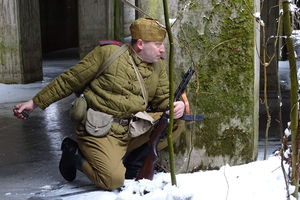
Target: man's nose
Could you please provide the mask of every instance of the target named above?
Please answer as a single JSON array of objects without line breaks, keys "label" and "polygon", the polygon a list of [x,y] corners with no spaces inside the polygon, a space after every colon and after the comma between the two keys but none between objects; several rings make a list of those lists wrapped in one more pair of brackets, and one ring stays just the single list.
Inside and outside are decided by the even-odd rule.
[{"label": "man's nose", "polygon": [[165,52],[165,48],[164,44],[162,44],[160,50],[161,53],[164,53]]}]

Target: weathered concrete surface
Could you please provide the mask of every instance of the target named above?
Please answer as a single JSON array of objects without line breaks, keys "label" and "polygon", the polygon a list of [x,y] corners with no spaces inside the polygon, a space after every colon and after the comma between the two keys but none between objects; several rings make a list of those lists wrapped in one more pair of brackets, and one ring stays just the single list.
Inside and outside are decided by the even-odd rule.
[{"label": "weathered concrete surface", "polygon": [[80,58],[82,58],[95,47],[98,45],[100,40],[113,39],[112,25],[113,25],[112,11],[113,1],[99,0],[78,0],[78,4],[79,38],[79,52]]},{"label": "weathered concrete surface", "polygon": [[39,1],[37,0],[30,1],[10,0],[1,0],[0,3],[0,82],[5,83],[27,83],[42,80],[42,63],[41,43],[40,34],[39,11]]},{"label": "weathered concrete surface", "polygon": [[[250,14],[255,12],[253,0],[242,1],[238,0],[222,1],[218,0],[208,1],[210,0],[178,1],[170,1],[170,18],[178,20],[172,28],[175,39],[175,78],[177,85],[181,79],[181,75],[193,64],[196,70],[196,74],[188,87],[187,92],[193,113],[203,113],[205,117],[204,122],[186,123],[186,129],[180,140],[175,142],[176,168],[178,172],[191,171],[197,169],[216,168],[226,164],[235,165],[249,162],[256,159],[257,153],[258,129],[259,71],[258,60],[255,56],[255,38],[254,19]],[[159,11],[163,3],[154,5],[144,2],[142,7],[156,18],[162,19],[163,13],[156,13],[151,10]],[[162,163],[168,167],[168,152],[162,152]]]},{"label": "weathered concrete surface", "polygon": [[[126,37],[130,36],[130,28],[129,28],[131,24],[135,19],[135,11],[132,7],[127,4],[124,4],[123,20],[124,26],[124,37]],[[135,4],[135,0],[129,0],[129,2],[133,4],[133,5]]]},{"label": "weathered concrete surface", "polygon": [[[162,1],[157,0],[154,0],[150,1],[140,1],[138,2],[138,6],[154,19],[156,19],[162,23],[164,22],[163,8],[163,4]],[[148,17],[143,14],[139,12],[139,17]]]},{"label": "weathered concrete surface", "polygon": [[177,53],[183,60],[176,59],[177,66],[184,69],[191,65],[192,58],[197,72],[194,82],[190,84],[188,92],[193,109],[196,113],[204,113],[205,117],[204,121],[198,124],[195,123],[187,125],[186,133],[186,139],[182,139],[177,145],[177,154],[182,156],[182,159],[188,156],[187,167],[190,170],[200,168],[212,168],[219,167],[227,163],[231,165],[246,163],[255,159],[257,155],[258,125],[258,85],[255,81],[259,75],[256,69],[254,52],[256,51],[255,47],[254,20],[248,10],[248,7],[253,10],[253,1],[247,1],[232,0],[228,1],[195,1],[189,5],[179,5],[182,10],[182,16],[179,22],[174,28],[178,49]]}]

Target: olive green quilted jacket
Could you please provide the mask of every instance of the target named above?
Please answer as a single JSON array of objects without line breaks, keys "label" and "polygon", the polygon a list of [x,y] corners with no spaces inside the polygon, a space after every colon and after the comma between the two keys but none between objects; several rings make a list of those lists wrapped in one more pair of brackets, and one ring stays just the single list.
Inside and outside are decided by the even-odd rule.
[{"label": "olive green quilted jacket", "polygon": [[145,83],[146,89],[148,93],[148,101],[154,111],[162,111],[167,107],[168,103],[169,90],[168,85],[168,79],[165,67],[162,61],[159,61],[158,65],[160,69],[156,69],[153,64],[149,64],[141,61],[131,48],[114,61],[96,80],[94,78],[103,62],[120,47],[115,45],[107,45],[102,47],[98,46],[76,65],[70,68],[57,77],[38,93],[33,99],[34,103],[44,110],[50,104],[70,95],[76,91],[84,90],[84,94],[89,107],[112,115],[118,118],[126,118],[139,111],[144,111],[146,108],[142,94],[140,85],[129,58],[130,53],[143,78]]}]

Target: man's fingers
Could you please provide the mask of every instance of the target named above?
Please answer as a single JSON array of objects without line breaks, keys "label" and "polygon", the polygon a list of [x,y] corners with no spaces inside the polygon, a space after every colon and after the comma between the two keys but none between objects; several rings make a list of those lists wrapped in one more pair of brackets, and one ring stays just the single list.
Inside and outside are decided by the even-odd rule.
[{"label": "man's fingers", "polygon": [[21,104],[17,104],[14,108],[13,110],[14,116],[15,116],[20,119],[26,119],[28,118],[28,114],[30,113],[29,109],[28,112],[24,113],[26,109],[26,104],[22,103]]},{"label": "man's fingers", "polygon": [[176,105],[178,106],[174,106],[174,113],[181,111],[185,110],[183,109],[185,108],[180,106]]},{"label": "man's fingers", "polygon": [[21,119],[25,119],[25,118],[21,113],[15,112],[14,111],[14,115],[18,118]]}]

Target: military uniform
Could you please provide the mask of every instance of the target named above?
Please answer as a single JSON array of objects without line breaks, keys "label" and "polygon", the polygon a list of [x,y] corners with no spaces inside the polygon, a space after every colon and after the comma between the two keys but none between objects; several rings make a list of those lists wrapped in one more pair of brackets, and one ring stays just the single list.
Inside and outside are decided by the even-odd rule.
[{"label": "military uniform", "polygon": [[[140,111],[144,111],[146,107],[141,91],[140,85],[128,56],[132,57],[144,80],[148,95],[149,103],[154,111],[163,111],[167,106],[169,102],[168,97],[168,79],[164,65],[162,61],[158,62],[159,69],[155,68],[153,64],[143,62],[134,52],[131,48],[114,61],[98,78],[94,80],[95,75],[104,61],[120,47],[113,45],[108,45],[101,47],[97,47],[76,65],[57,77],[33,98],[34,103],[44,110],[47,107],[52,103],[72,94],[74,91],[78,91],[84,89],[84,94],[89,108],[107,113],[121,119],[128,118]],[[114,122],[107,136],[99,138],[90,135],[85,131],[85,125],[86,118],[77,125],[76,130],[79,148],[87,161],[83,163],[82,170],[93,183],[104,189],[114,189],[121,186],[124,182],[125,168],[122,163],[122,159],[128,149],[132,150],[140,146],[148,140],[148,133],[132,140],[128,134],[128,127]],[[182,121],[175,126],[177,130],[175,135],[178,136],[182,127]],[[152,114],[155,119],[159,118],[160,114]],[[158,147],[160,149],[167,145],[165,141],[163,145]]]},{"label": "military uniform", "polygon": [[[139,58],[131,47],[115,60],[96,80],[95,77],[101,65],[120,47],[115,45],[107,45],[105,46],[98,46],[75,66],[70,68],[65,72],[58,76],[33,98],[34,103],[42,109],[59,100],[70,95],[74,92],[79,91],[83,91],[86,100],[89,108],[109,114],[118,119],[127,119],[137,112],[146,110],[146,106],[138,79],[131,62],[130,55],[137,67],[144,81],[148,96],[148,103],[155,112],[160,112],[165,110],[169,102],[169,87],[168,78],[165,67],[162,61],[158,61],[157,66],[153,64],[144,62]],[[144,144],[149,138],[149,132],[136,138],[131,138],[128,133],[128,125],[113,123],[107,135],[103,137],[95,137],[88,134],[85,128],[86,116],[82,121],[77,124],[76,131],[77,139],[79,148],[85,159],[81,167],[82,170],[93,183],[102,188],[111,190],[120,187],[124,182],[126,170],[122,162],[122,160],[127,151],[131,151]],[[132,38],[136,39],[140,38],[146,41],[163,41],[166,31],[151,20],[147,19],[141,19],[135,21],[131,27]],[[181,132],[183,125],[183,120],[176,120],[174,127],[173,137],[178,137]],[[158,146],[158,150],[167,146],[166,141],[162,141]],[[154,119],[159,119],[161,113],[153,113]]]}]

